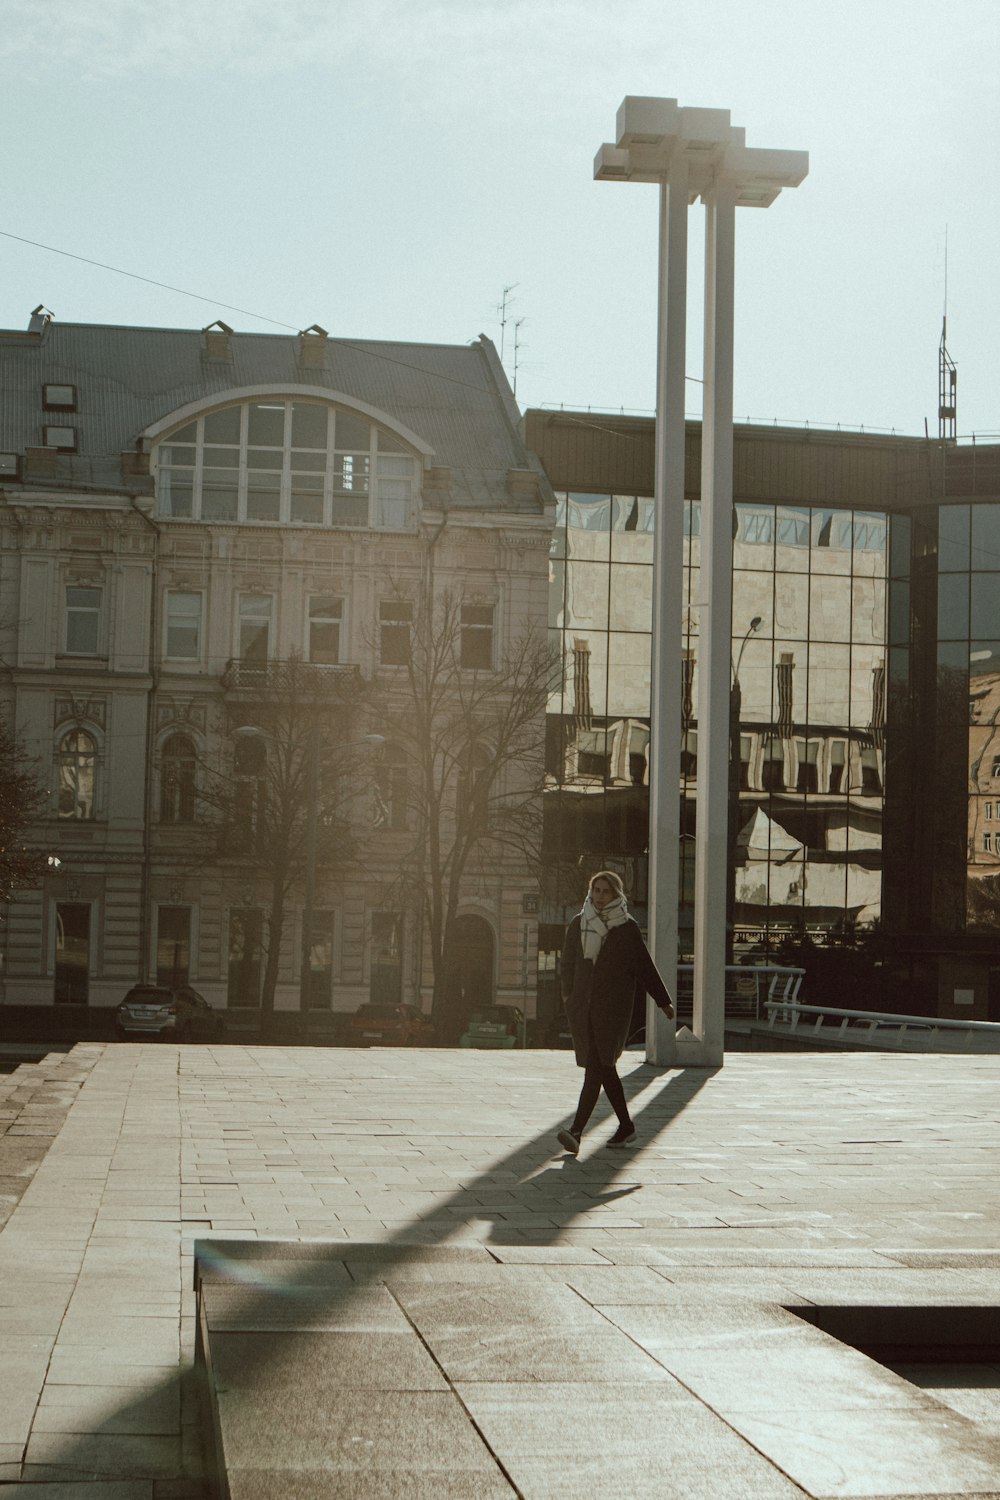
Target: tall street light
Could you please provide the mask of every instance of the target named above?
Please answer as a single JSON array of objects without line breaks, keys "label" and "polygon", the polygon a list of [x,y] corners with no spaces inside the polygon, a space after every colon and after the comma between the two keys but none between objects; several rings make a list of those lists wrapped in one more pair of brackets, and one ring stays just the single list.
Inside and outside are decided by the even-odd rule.
[{"label": "tall street light", "polygon": [[785,187],[797,186],[809,171],[807,153],[747,148],[744,130],[731,125],[728,110],[679,107],[675,99],[627,96],[617,114],[615,144],[602,145],[594,162],[597,180],[656,183],[660,190],[657,358],[657,404],[654,503],[656,515],[651,723],[650,920],[653,954],[668,986],[675,991],[677,963],[682,583],[684,476],[684,412],[688,206],[700,197],[706,207],[700,595],[699,747],[696,817],[694,1010],[691,1031],[679,1033],[647,1004],[647,1057],[654,1062],[715,1066],[723,1061],[725,988],[732,565],[732,398],[735,207],[768,207]]}]

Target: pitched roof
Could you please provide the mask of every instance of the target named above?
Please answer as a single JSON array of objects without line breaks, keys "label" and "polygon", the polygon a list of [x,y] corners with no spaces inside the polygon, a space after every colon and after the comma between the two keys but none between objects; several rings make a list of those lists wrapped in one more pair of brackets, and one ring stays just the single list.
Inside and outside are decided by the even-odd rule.
[{"label": "pitched roof", "polygon": [[[52,319],[39,334],[0,331],[0,450],[19,452],[43,445],[44,423],[69,424],[79,429],[79,454],[58,456],[63,477],[96,482],[115,471],[121,453],[133,450],[142,431],[186,404],[239,388],[264,386],[291,391],[297,386],[319,387],[350,396],[382,411],[420,436],[433,452],[432,463],[452,469],[455,499],[474,504],[511,503],[504,483],[509,469],[541,469],[520,438],[518,410],[492,343],[484,337],[466,346],[326,339],[317,364],[300,359],[300,336],[232,332],[229,359],[209,358],[205,333],[197,329],[170,329],[62,323]],[[42,412],[42,387],[46,382],[76,385],[79,409],[68,415]]]}]

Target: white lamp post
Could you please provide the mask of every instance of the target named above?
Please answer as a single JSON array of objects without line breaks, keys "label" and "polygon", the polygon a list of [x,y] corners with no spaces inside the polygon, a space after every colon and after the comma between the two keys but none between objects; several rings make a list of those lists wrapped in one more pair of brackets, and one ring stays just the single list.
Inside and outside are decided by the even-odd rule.
[{"label": "white lamp post", "polygon": [[668,988],[676,994],[679,822],[682,573],[684,481],[684,390],[686,339],[687,207],[700,196],[706,211],[698,721],[699,727],[696,815],[694,1011],[691,1031],[678,1033],[650,1003],[647,1007],[647,1059],[715,1067],[723,1058],[731,644],[732,539],[732,394],[735,207],[768,207],[784,187],[798,186],[808,171],[808,153],[747,148],[744,131],[731,125],[728,110],[678,107],[677,100],[628,96],[618,110],[616,144],[602,146],[594,162],[597,180],[655,182],[660,187],[660,209],[656,449],[654,491],[656,521],[651,722],[650,911],[652,951]]}]

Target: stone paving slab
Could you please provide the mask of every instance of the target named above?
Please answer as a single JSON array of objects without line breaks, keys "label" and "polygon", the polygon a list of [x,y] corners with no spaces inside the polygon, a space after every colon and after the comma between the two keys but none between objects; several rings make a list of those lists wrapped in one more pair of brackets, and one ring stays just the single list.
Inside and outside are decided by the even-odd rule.
[{"label": "stone paving slab", "polygon": [[[261,1450],[240,1474],[241,1495],[413,1497],[487,1493],[484,1472],[500,1494],[586,1496],[603,1484],[590,1449],[556,1460],[565,1429],[592,1430],[598,1460],[644,1411],[658,1415],[641,1433],[645,1464],[619,1470],[621,1494],[712,1495],[1000,1496],[999,1405],[987,1386],[939,1385],[886,1369],[819,1329],[782,1323],[804,1305],[993,1307],[1000,1263],[1000,1059],[871,1054],[738,1054],[717,1071],[664,1072],[635,1061],[624,1071],[640,1142],[630,1153],[603,1150],[615,1124],[602,1105],[578,1160],[563,1156],[553,1138],[573,1106],[580,1079],[570,1054],[87,1044],[0,1079],[0,1127],[17,1189],[0,1237],[0,1340],[17,1389],[0,1414],[1,1500],[64,1500],[193,1500],[205,1493],[204,1434],[190,1377],[195,1355],[194,1243],[213,1242],[212,1295],[237,1327],[219,1338],[260,1341],[253,1363],[260,1381],[279,1386],[323,1360],[302,1340],[357,1340],[353,1371],[387,1360],[363,1340],[407,1340],[406,1369],[433,1369],[446,1388],[409,1393],[446,1396],[488,1455],[492,1470],[453,1468],[431,1479],[410,1453],[409,1468],[368,1463],[325,1490],[306,1468],[278,1469]],[[342,1309],[386,1306],[375,1286],[392,1299],[407,1332],[343,1331]],[[328,1333],[296,1330],[277,1290],[335,1325]],[[862,1395],[890,1391],[875,1430]],[[572,1296],[588,1316],[547,1317]],[[268,1272],[245,1250],[270,1238]],[[822,1370],[843,1405],[819,1402]],[[371,1454],[382,1441],[372,1406]]]}]

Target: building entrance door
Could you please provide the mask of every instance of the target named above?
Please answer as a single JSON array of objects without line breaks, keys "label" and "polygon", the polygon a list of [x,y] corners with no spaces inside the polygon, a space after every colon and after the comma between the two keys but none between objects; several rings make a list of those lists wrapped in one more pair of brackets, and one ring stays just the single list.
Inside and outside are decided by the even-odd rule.
[{"label": "building entrance door", "polygon": [[445,1042],[456,1043],[464,1030],[468,1015],[476,1009],[493,1004],[495,999],[494,974],[494,940],[492,930],[487,922],[478,916],[466,915],[456,918],[449,943],[446,964],[445,1014],[439,1018],[439,1029]]}]

